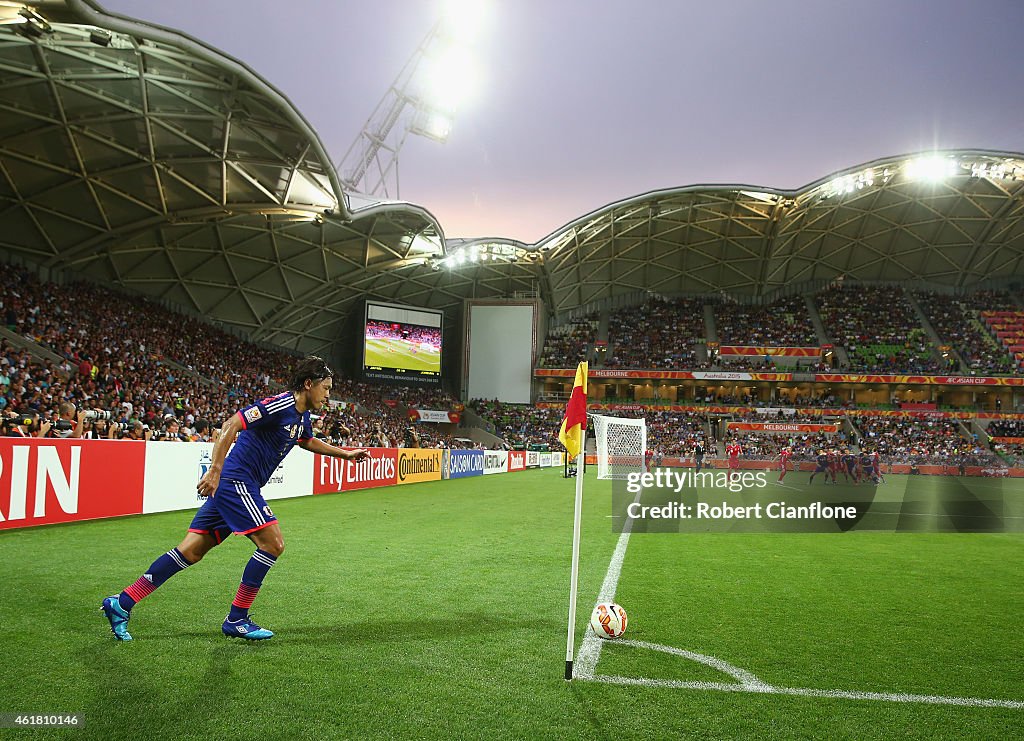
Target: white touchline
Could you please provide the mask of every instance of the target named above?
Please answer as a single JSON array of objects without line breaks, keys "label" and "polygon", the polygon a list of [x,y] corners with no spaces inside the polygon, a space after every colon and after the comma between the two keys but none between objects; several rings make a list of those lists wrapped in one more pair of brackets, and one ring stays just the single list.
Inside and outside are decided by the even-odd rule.
[{"label": "white touchline", "polygon": [[[630,536],[632,520],[627,520],[614,551],[597,599],[597,603],[613,601],[615,596],[625,554]],[[587,630],[574,666],[574,677],[582,679],[592,679],[594,674],[604,641],[596,636],[591,629]]]}]

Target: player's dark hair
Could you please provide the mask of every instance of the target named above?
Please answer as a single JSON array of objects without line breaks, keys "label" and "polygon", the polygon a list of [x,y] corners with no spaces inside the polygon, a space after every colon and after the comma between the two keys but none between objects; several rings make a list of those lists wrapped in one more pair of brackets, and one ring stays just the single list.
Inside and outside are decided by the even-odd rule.
[{"label": "player's dark hair", "polygon": [[289,389],[293,391],[300,391],[304,390],[306,380],[318,381],[326,378],[333,377],[334,373],[322,358],[313,355],[303,358],[295,368],[290,381]]}]

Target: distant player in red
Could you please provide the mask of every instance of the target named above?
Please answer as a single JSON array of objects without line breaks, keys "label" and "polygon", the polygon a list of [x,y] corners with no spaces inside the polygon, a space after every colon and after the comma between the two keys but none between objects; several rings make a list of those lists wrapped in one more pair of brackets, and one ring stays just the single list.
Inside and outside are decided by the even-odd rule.
[{"label": "distant player in red", "polygon": [[884,482],[884,479],[881,474],[880,469],[880,456],[877,450],[873,450],[870,454],[872,464],[872,468],[875,480],[880,482]]},{"label": "distant player in red", "polygon": [[784,480],[786,474],[789,469],[789,462],[793,454],[791,449],[789,447],[785,447],[780,451],[779,469],[780,473],[778,479],[780,483]]},{"label": "distant player in red", "polygon": [[731,443],[726,446],[726,452],[728,457],[729,475],[729,480],[731,481],[733,477],[733,472],[738,470],[739,466],[739,458],[742,453],[742,446],[737,442],[735,443]]},{"label": "distant player in red", "polygon": [[647,449],[645,453],[645,471],[650,472],[651,468],[651,464],[653,460],[654,456],[654,451],[651,449]]},{"label": "distant player in red", "polygon": [[833,484],[836,484],[837,474],[840,468],[840,458],[836,450],[831,449],[827,451],[828,478],[831,478]]}]

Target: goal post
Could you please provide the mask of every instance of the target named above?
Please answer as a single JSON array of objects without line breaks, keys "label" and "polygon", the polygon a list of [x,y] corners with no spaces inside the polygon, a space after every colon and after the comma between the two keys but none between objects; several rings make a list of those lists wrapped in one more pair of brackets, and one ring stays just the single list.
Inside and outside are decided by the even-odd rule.
[{"label": "goal post", "polygon": [[592,424],[595,434],[597,449],[598,479],[626,479],[629,473],[644,471],[647,442],[646,420],[642,418],[637,419],[613,417],[600,415],[591,415]]}]

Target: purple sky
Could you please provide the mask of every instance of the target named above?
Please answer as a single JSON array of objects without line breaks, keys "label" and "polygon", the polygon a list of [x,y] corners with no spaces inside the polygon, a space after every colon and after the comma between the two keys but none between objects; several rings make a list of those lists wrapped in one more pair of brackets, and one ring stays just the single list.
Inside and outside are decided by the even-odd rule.
[{"label": "purple sky", "polygon": [[[821,0],[698,3],[685,0],[491,0],[491,27],[478,53],[484,86],[474,101],[461,111],[446,145],[411,136],[401,154],[402,198],[426,207],[437,216],[449,237],[506,236],[533,242],[575,218],[608,203],[653,189],[700,183],[738,183],[793,189],[838,170],[883,156],[933,148],[979,148],[1024,152],[1024,55],[1018,37],[1024,25],[1024,2],[1017,0],[865,0],[843,3]],[[107,9],[184,31],[241,60],[286,94],[311,123],[336,161],[344,154],[392,80],[437,18],[442,0],[291,0],[99,0]]]}]

